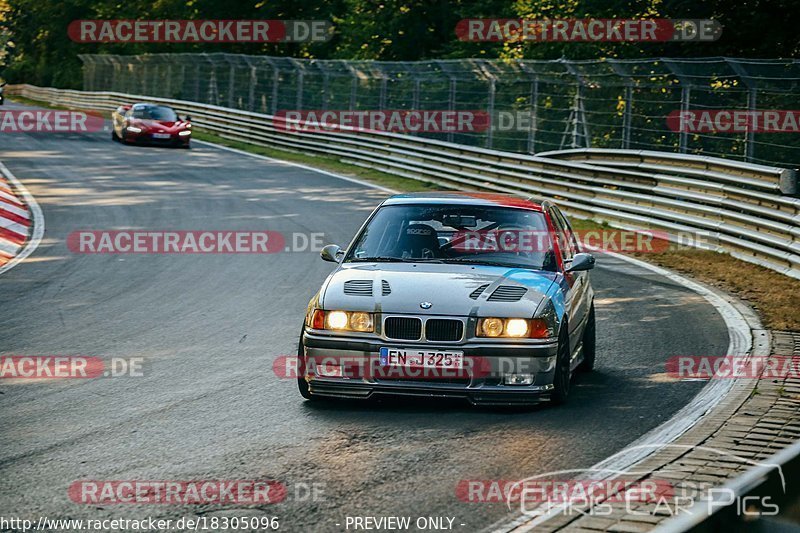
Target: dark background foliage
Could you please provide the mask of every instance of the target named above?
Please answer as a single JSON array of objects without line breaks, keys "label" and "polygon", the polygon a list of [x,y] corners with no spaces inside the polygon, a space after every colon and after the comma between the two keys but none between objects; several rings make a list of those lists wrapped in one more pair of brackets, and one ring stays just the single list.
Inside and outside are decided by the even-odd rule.
[{"label": "dark background foliage", "polygon": [[[697,57],[720,56],[756,58],[796,57],[800,43],[797,17],[800,7],[796,0],[587,0],[478,0],[273,0],[269,1],[171,0],[0,0],[0,62],[5,67],[1,75],[10,81],[62,87],[79,87],[81,82],[79,53],[137,54],[167,52],[223,52],[317,58],[396,60],[475,57],[491,58],[500,57],[552,59],[562,57],[573,58]],[[642,18],[715,18],[724,25],[723,37],[715,43],[470,43],[458,41],[454,29],[460,19],[474,17],[547,18]],[[337,28],[333,39],[326,43],[290,44],[78,44],[67,37],[67,26],[75,19],[328,19]]]}]

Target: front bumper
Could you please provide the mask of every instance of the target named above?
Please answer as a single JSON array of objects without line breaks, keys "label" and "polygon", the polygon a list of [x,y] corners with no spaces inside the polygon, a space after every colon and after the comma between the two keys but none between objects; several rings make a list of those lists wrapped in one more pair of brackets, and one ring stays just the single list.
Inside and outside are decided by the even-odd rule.
[{"label": "front bumper", "polygon": [[[474,339],[455,345],[448,343],[389,341],[382,339],[339,337],[304,331],[303,338],[306,361],[331,361],[342,366],[341,376],[321,376],[314,372],[305,373],[312,395],[353,399],[366,399],[381,395],[454,398],[465,399],[475,405],[533,405],[548,397],[553,388],[553,379],[558,348],[557,341],[484,342]],[[391,372],[349,372],[345,367],[359,360],[362,368],[380,368],[380,347],[415,348],[427,351],[462,351],[466,360],[479,361],[472,369],[457,374],[419,376],[412,373],[400,376]],[[531,385],[506,385],[503,379],[506,373],[533,374],[534,378]]]},{"label": "front bumper", "polygon": [[130,143],[156,145],[171,146],[188,146],[190,143],[191,135],[181,136],[176,133],[171,135],[167,138],[157,138],[153,137],[153,133],[148,132],[134,133],[127,131],[125,133],[125,141]]}]

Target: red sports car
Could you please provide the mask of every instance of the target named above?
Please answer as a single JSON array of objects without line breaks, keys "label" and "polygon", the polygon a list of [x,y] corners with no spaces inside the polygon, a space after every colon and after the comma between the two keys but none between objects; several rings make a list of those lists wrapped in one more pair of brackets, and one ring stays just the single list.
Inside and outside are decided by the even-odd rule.
[{"label": "red sports car", "polygon": [[182,120],[173,109],[164,105],[144,103],[120,106],[112,114],[112,140],[128,143],[143,143],[176,146],[190,148],[191,126],[189,115]]}]

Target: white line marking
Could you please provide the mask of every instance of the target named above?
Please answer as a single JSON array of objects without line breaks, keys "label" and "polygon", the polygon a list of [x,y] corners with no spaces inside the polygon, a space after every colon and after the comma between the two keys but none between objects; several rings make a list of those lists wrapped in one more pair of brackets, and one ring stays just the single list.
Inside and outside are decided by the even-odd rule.
[{"label": "white line marking", "polygon": [[45,226],[43,212],[33,196],[27,189],[9,170],[1,161],[0,164],[0,173],[10,182],[15,186],[27,204],[32,216],[33,224],[33,231],[25,246],[20,253],[2,267],[0,267],[0,274],[4,273],[23,261],[26,258],[37,248],[41,241],[44,234]]}]

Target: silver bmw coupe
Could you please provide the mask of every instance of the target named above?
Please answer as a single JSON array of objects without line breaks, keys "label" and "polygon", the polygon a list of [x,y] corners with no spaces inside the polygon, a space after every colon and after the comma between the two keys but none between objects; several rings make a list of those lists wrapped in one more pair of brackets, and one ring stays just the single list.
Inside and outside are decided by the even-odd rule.
[{"label": "silver bmw coupe", "polygon": [[465,193],[421,193],[393,195],[375,209],[346,250],[331,244],[322,249],[322,259],[338,264],[308,305],[298,349],[298,386],[302,397],[311,400],[327,397],[364,399],[380,395],[463,398],[481,405],[530,405],[546,398],[557,404],[567,400],[573,375],[578,370],[591,370],[595,363],[595,326],[593,292],[588,272],[594,265],[595,257],[581,250],[569,222],[554,203],[499,194]]}]

